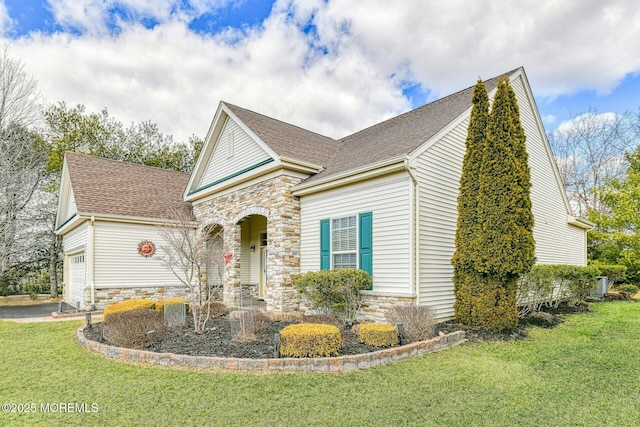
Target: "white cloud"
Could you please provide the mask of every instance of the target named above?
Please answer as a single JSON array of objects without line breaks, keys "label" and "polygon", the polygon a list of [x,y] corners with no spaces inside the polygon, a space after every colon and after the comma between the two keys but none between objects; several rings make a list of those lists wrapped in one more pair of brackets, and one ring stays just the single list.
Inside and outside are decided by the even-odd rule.
[{"label": "white cloud", "polygon": [[[259,27],[223,30],[215,35],[195,34],[187,28],[190,19],[221,7],[233,7],[235,0],[199,0],[188,3],[174,0],[49,0],[59,25],[79,30],[80,35],[35,33],[11,42],[12,53],[39,82],[40,88],[50,102],[84,103],[92,112],[105,107],[122,122],[149,120],[156,122],[163,131],[183,140],[193,133],[204,136],[219,100],[225,100],[337,138],[410,108],[409,101],[401,95],[406,82],[419,83],[433,99],[472,85],[478,77],[488,78],[524,65],[537,97],[570,94],[583,89],[610,90],[626,75],[640,71],[640,56],[632,55],[640,38],[640,11],[633,0],[593,1],[542,2],[535,0],[496,2],[491,0],[432,2],[408,0],[399,5],[387,0],[364,1],[277,0],[270,17]],[[112,9],[116,6],[135,17],[153,18],[159,23],[152,30],[128,21],[120,21],[117,33],[109,30]]]}]

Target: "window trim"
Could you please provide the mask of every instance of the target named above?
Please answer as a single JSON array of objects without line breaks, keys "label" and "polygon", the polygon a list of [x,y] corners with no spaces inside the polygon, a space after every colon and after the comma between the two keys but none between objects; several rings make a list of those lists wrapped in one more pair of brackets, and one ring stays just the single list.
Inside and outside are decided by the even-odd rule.
[{"label": "window trim", "polygon": [[[320,220],[320,270],[335,269],[335,262],[334,255],[343,254],[355,254],[355,268],[364,270],[373,276],[373,211],[366,211],[353,214],[342,215],[325,218]],[[355,250],[337,251],[333,251],[333,224],[336,219],[355,217]],[[364,223],[368,230],[366,238],[362,235]]]}]

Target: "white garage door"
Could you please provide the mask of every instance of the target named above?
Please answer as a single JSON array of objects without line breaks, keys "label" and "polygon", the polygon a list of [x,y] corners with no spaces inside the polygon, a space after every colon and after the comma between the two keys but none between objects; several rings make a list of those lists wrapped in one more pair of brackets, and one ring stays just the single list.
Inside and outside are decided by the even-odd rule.
[{"label": "white garage door", "polygon": [[73,305],[80,304],[76,307],[79,309],[85,309],[85,285],[86,281],[85,258],[84,252],[70,257],[70,282],[71,280],[70,289],[70,296],[71,298],[70,303]]}]

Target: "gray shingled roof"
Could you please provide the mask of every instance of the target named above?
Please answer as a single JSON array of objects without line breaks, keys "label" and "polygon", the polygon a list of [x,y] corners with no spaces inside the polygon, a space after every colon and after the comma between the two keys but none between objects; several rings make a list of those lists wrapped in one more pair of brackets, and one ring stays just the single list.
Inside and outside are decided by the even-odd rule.
[{"label": "gray shingled roof", "polygon": [[269,117],[225,102],[224,103],[229,109],[274,151],[279,155],[320,165],[325,166],[331,162],[340,144],[339,141]]},{"label": "gray shingled roof", "polygon": [[[472,92],[473,86],[377,124],[341,139],[341,145],[335,156],[334,161],[326,166],[325,170],[309,178],[307,182],[313,181],[375,163],[411,153],[471,107]],[[487,91],[491,91],[497,86],[498,80],[503,76],[499,76],[485,81]],[[514,72],[504,74],[509,75]]]},{"label": "gray shingled roof", "polygon": [[[324,166],[324,170],[308,178],[306,182],[311,182],[365,166],[411,153],[471,107],[471,98],[473,90],[472,86],[468,88],[405,113],[338,140],[323,136],[269,117],[225,102],[228,108],[279,155],[313,163]],[[504,74],[485,81],[488,92],[493,90],[501,77],[513,74],[516,70]]]},{"label": "gray shingled roof", "polygon": [[159,168],[123,162],[70,152],[65,152],[65,158],[78,212],[100,215],[113,215],[154,219],[166,219],[174,209],[189,209],[190,204],[183,202],[183,194],[189,179],[189,175]]}]

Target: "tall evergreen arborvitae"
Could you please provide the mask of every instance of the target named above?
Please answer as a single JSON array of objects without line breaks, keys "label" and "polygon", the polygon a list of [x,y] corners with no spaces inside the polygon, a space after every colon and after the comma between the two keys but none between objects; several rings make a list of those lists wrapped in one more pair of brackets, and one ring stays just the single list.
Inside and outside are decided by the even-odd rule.
[{"label": "tall evergreen arborvitae", "polygon": [[488,122],[486,144],[480,170],[477,218],[480,228],[471,246],[473,269],[484,277],[480,295],[477,301],[478,321],[481,326],[495,330],[515,329],[518,319],[516,295],[518,278],[530,270],[535,261],[535,243],[533,237],[533,219],[530,196],[530,174],[525,144],[525,135],[519,117],[519,111],[515,95],[507,79],[503,78],[499,82]]},{"label": "tall evergreen arborvitae", "polygon": [[465,146],[466,150],[463,162],[458,201],[458,213],[457,228],[455,238],[455,252],[451,261],[454,268],[454,290],[456,299],[454,305],[455,315],[458,321],[464,324],[478,323],[475,308],[481,285],[481,278],[473,268],[473,248],[472,243],[479,232],[479,227],[477,210],[478,196],[480,188],[480,173],[486,140],[486,136],[489,114],[489,97],[484,83],[479,79],[472,94],[472,107]]}]

